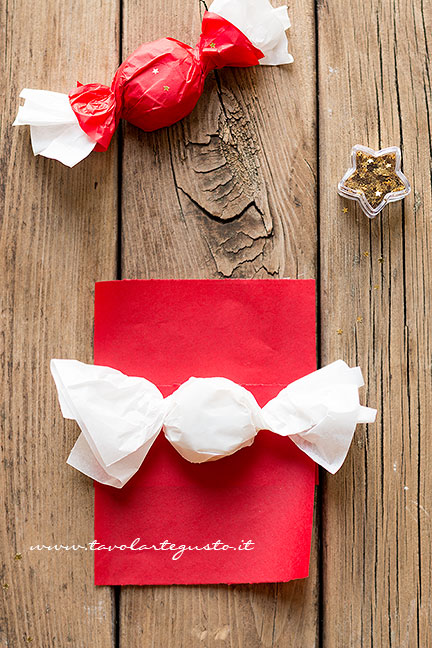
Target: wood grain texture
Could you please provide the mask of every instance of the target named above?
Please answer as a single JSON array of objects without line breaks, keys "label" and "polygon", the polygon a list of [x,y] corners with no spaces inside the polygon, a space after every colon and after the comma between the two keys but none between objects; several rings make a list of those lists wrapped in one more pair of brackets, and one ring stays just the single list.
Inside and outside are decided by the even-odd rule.
[{"label": "wood grain texture", "polygon": [[[125,124],[119,170],[115,141],[107,154],[95,154],[72,170],[31,155],[28,130],[9,128],[17,109],[19,91],[26,86],[68,91],[78,80],[109,82],[118,63],[119,34],[122,29],[122,59],[143,41],[169,35],[189,43],[197,42],[204,5],[197,0],[127,0],[108,2],[92,0],[66,4],[43,0],[35,8],[20,0],[1,4],[4,69],[0,134],[1,191],[0,268],[2,283],[1,320],[3,513],[0,524],[2,605],[0,646],[151,648],[299,648],[424,648],[432,644],[430,471],[431,355],[431,92],[430,65],[432,10],[423,0],[317,1],[317,26],[313,1],[291,0],[288,8],[293,25],[289,38],[295,64],[279,69],[222,70],[209,76],[203,96],[193,114],[172,128],[147,135]],[[363,367],[367,385],[363,398],[379,409],[377,425],[359,428],[346,463],[337,476],[323,476],[309,579],[281,585],[123,588],[94,588],[92,555],[85,552],[29,552],[34,544],[83,544],[93,538],[93,500],[90,482],[63,464],[78,432],[74,423],[62,421],[48,367],[50,357],[61,356],[91,361],[94,281],[117,277],[116,262],[123,278],[178,277],[319,277],[321,358],[323,364],[340,357]],[[346,168],[354,142],[377,147],[401,144],[405,171],[413,186],[412,194],[371,223],[353,203],[337,198],[336,185]],[[317,125],[315,51],[318,42],[319,121]],[[118,206],[121,218],[121,256],[117,258]],[[316,170],[319,152],[319,201]],[[318,566],[319,532],[323,543]]]},{"label": "wood grain texture", "polygon": [[[295,28],[289,42],[297,63],[279,68],[225,69],[208,77],[204,93],[192,115],[171,128],[146,135],[130,125],[125,126],[122,215],[124,277],[251,277],[314,276],[316,252],[315,108],[314,20],[312,3],[293,4],[288,7]],[[143,40],[152,40],[164,33],[189,43],[195,43],[198,38],[203,7],[199,0],[141,3],[128,0],[124,3],[124,57]]]},{"label": "wood grain texture", "polygon": [[[368,402],[378,406],[378,423],[358,430],[348,460],[336,477],[325,477],[323,503],[323,645],[330,648],[390,646],[400,648],[432,646],[431,589],[431,476],[425,465],[431,452],[430,418],[431,406],[431,226],[431,84],[428,55],[431,47],[432,13],[430,3],[390,0],[347,3],[337,0],[327,0],[319,5],[320,176],[322,359],[324,363],[342,357],[363,367],[368,387]],[[413,193],[402,203],[393,204],[371,223],[353,203],[337,198],[336,185],[348,166],[351,146],[358,142],[376,149],[391,145],[402,146],[404,171],[413,184]]]},{"label": "wood grain texture", "polygon": [[[223,70],[209,76],[203,96],[192,115],[173,127],[148,135],[126,124],[122,160],[122,278],[142,278],[315,277],[317,223],[316,212],[316,164],[314,4],[297,1],[288,5],[294,28],[289,42],[296,61],[292,66],[243,70]],[[309,580],[280,585],[122,588],[120,596],[120,647],[141,644],[152,648],[239,647],[315,646],[318,632],[318,575],[315,542]],[[197,0],[140,2],[124,0],[123,56],[141,43],[167,34],[191,44],[197,42],[204,5]]]},{"label": "wood grain texture", "polygon": [[30,552],[30,545],[83,544],[93,539],[93,491],[91,482],[64,464],[77,435],[76,424],[63,422],[49,370],[51,357],[76,357],[84,361],[92,359],[93,298],[94,280],[116,277],[117,200],[117,163],[115,146],[104,156],[94,155],[72,171],[53,161],[33,157],[28,128],[10,128],[18,107],[21,88],[32,87],[67,92],[77,81],[108,81],[119,60],[116,33],[117,3],[85,2],[59,3],[54,0],[42,0],[35,5],[19,0],[2,4],[3,59],[6,72],[1,92],[2,118],[0,141],[2,178],[1,189],[0,271],[2,279],[1,296],[2,448],[1,565],[1,596],[0,647],[108,647],[114,644],[112,594],[109,588],[93,587],[93,558],[90,552]]}]

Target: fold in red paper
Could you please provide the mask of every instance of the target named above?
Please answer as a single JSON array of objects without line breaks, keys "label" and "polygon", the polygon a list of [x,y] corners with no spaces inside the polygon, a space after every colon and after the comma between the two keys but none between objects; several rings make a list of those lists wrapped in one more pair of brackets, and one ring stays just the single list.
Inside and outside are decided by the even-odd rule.
[{"label": "fold in red paper", "polygon": [[[315,464],[288,439],[261,431],[253,445],[219,461],[200,464],[187,463],[163,437],[159,436],[137,474],[121,490],[95,483],[95,540],[103,546],[130,546],[136,538],[135,549],[95,550],[95,581],[97,585],[194,584],[260,582],[279,582],[306,577],[308,573],[314,500]],[[316,369],[315,338],[315,284],[308,280],[150,280],[104,282],[96,284],[95,313],[95,363],[108,365],[131,375],[142,376],[155,383],[165,396],[191,376],[223,376],[243,385],[253,393],[261,407],[287,384]],[[165,541],[177,547],[211,547],[207,549],[185,550],[180,557]],[[158,548],[137,550],[141,546]]]}]

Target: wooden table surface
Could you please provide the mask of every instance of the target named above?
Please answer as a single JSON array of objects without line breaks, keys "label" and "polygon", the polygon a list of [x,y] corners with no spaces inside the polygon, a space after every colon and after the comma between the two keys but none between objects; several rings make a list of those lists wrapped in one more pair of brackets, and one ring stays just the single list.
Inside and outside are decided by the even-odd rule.
[{"label": "wooden table surface", "polygon": [[[94,153],[71,171],[55,161],[32,157],[28,128],[11,129],[23,86],[67,92],[78,81],[109,83],[119,62],[141,42],[168,35],[192,44],[197,41],[204,4],[198,0],[78,0],[74,2],[3,0],[1,14],[4,72],[2,89],[1,156],[1,333],[4,514],[1,523],[1,579],[3,600],[0,647],[155,648],[307,648],[432,647],[431,577],[432,490],[431,265],[431,82],[432,14],[430,2],[415,0],[290,0],[290,47],[296,62],[286,67],[220,71],[209,75],[203,97],[192,115],[171,128],[148,135],[125,123],[105,155]],[[362,366],[367,384],[362,397],[379,410],[377,424],[358,427],[347,462],[336,476],[322,474],[317,496],[310,578],[285,584],[228,586],[95,588],[91,554],[84,552],[29,552],[31,544],[83,544],[93,536],[92,482],[64,464],[78,431],[75,423],[62,420],[48,366],[50,357],[75,357],[91,363],[94,282],[102,279],[157,278],[299,277],[317,279],[319,359],[322,365],[339,358]],[[336,185],[348,165],[351,146],[357,142],[376,149],[391,145],[402,146],[404,171],[412,183],[412,194],[370,222],[353,203],[338,198]]]}]

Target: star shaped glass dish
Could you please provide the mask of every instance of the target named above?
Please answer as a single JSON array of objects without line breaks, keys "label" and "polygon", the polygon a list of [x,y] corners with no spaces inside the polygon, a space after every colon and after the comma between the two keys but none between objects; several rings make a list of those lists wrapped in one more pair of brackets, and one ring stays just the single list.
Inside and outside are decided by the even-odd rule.
[{"label": "star shaped glass dish", "polygon": [[401,170],[401,150],[397,147],[391,147],[376,151],[360,145],[355,145],[352,149],[352,166],[345,174],[338,185],[338,193],[343,197],[358,201],[364,213],[370,218],[375,218],[389,202],[401,200],[410,193],[411,189],[409,182]]}]

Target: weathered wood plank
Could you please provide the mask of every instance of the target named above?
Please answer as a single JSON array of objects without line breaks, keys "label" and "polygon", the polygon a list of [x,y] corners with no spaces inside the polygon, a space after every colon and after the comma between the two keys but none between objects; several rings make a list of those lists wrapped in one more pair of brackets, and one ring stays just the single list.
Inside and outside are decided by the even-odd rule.
[{"label": "weathered wood plank", "polygon": [[[289,6],[293,26],[290,45],[297,62],[283,69],[225,70],[209,76],[204,94],[193,114],[175,127],[147,135],[132,127],[125,126],[122,180],[122,277],[131,278],[315,277],[316,249],[316,163],[314,15],[313,3],[296,1]],[[314,646],[317,634],[317,572],[314,552],[309,580],[281,585],[250,586],[122,588],[120,600],[120,645],[125,648],[138,642],[156,648],[239,646]],[[198,0],[141,2],[124,0],[123,56],[144,41],[170,35],[189,43],[196,43],[200,29],[200,5]]]},{"label": "weathered wood plank", "polygon": [[91,482],[64,463],[78,433],[74,422],[63,423],[49,369],[50,357],[76,357],[82,360],[92,361],[93,281],[116,277],[117,165],[115,145],[107,155],[94,154],[72,171],[55,162],[33,157],[27,128],[12,129],[11,124],[17,112],[19,91],[26,86],[67,92],[78,80],[108,82],[118,63],[117,22],[119,4],[94,1],[61,4],[53,0],[43,0],[36,5],[18,0],[2,3],[1,20],[5,35],[5,73],[1,96],[3,118],[0,137],[2,177],[1,194],[2,207],[0,259],[2,282],[1,326],[2,406],[2,443],[4,491],[1,520],[1,580],[3,601],[1,617],[0,646],[12,648],[27,645],[50,647],[114,646],[112,598],[111,589],[93,587],[93,558],[91,552],[29,552],[31,544],[83,544],[93,539],[93,491]]},{"label": "weathered wood plank", "polygon": [[[337,476],[325,478],[323,510],[324,548],[323,560],[324,647],[424,647],[432,644],[431,593],[431,531],[430,514],[431,478],[424,462],[430,454],[431,366],[431,179],[430,119],[431,83],[428,56],[431,46],[432,13],[427,3],[386,0],[348,3],[337,0],[327,0],[319,4],[320,178],[322,345],[324,363],[342,356],[364,367],[369,403],[379,406],[378,424],[358,430],[348,461]],[[413,181],[413,192],[403,204],[393,204],[372,223],[352,204],[337,197],[336,185],[348,165],[350,148],[357,142],[376,148],[402,144],[405,174]]]}]

